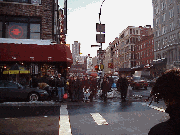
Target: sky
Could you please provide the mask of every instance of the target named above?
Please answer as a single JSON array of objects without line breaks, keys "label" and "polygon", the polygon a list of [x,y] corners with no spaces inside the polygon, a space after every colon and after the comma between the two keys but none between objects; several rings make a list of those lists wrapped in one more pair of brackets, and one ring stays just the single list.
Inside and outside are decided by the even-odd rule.
[{"label": "sky", "polygon": [[[100,43],[96,43],[96,34],[99,34],[99,32],[96,32],[96,23],[99,23],[99,18],[100,6],[101,8],[101,19],[100,19],[102,24],[105,24],[105,43],[102,44],[102,49],[106,49],[108,47],[109,43],[114,41],[113,40],[117,37],[119,37],[119,33],[120,33],[129,26],[133,26],[137,27],[141,26],[150,25],[153,27],[153,11],[152,0],[103,0],[89,0],[67,0],[67,5],[68,9],[67,14],[67,27],[66,44],[70,44],[71,49],[73,44],[75,40],[81,43],[81,52],[83,56],[90,54],[91,58],[97,55],[97,51],[100,47],[91,47],[91,45],[100,45]],[[64,0],[58,0],[61,9],[64,7]]]}]

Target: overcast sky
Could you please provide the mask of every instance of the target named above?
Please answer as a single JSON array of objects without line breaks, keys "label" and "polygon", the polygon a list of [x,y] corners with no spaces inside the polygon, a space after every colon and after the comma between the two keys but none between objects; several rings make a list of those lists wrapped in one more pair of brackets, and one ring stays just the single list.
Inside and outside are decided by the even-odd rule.
[{"label": "overcast sky", "polygon": [[[101,11],[101,23],[106,25],[105,26],[105,43],[101,44],[103,45],[103,49],[106,49],[109,44],[109,42],[112,42],[123,30],[129,26],[136,26],[136,27],[140,26],[151,25],[152,28],[153,26],[153,13],[152,0],[105,0],[102,6]],[[100,45],[100,43],[96,43],[96,34],[100,34],[96,31],[96,23],[99,23],[99,14],[101,5],[103,1],[104,0],[66,0],[68,1],[67,6],[68,7],[67,18],[68,22],[67,23],[67,30],[68,28],[67,34],[66,43],[71,45],[71,48],[74,41],[77,41],[81,43],[81,51],[82,55],[86,55],[89,54],[93,57],[97,55],[97,53],[98,47],[91,48],[91,45]],[[59,4],[62,9],[64,6],[64,0],[59,0]]]}]

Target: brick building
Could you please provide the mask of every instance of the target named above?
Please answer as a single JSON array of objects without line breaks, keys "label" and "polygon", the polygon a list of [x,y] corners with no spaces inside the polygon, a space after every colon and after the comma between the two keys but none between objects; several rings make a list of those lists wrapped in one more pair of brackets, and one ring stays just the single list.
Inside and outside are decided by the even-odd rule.
[{"label": "brick building", "polygon": [[129,26],[120,33],[118,38],[114,38],[116,39],[111,43],[109,44],[111,47],[113,58],[113,63],[114,67],[116,67],[115,71],[117,71],[119,67],[120,68],[131,68],[135,66],[136,66],[135,52],[134,47],[137,42],[141,40],[144,36],[148,36],[152,34],[153,33],[152,29],[150,25],[146,25],[145,27],[139,26],[140,27]]},{"label": "brick building", "polygon": [[[57,27],[58,21],[58,0],[54,1],[50,0],[40,0],[42,1],[31,0],[31,2],[28,0],[23,0],[25,1],[19,0],[14,0],[14,2],[10,2],[10,0],[2,0],[4,1],[0,1],[0,25],[2,29],[1,30],[0,38],[6,38],[27,39],[45,39],[52,40],[52,42],[55,38],[55,34],[58,33]],[[16,34],[14,30],[15,35],[11,30],[15,27],[16,29]],[[21,32],[21,34],[17,34],[17,32]]]},{"label": "brick building", "polygon": [[64,19],[63,11],[59,9],[58,0],[12,0],[0,0],[0,76],[4,75],[3,74],[4,67],[11,67],[14,63],[23,64],[26,68],[30,70],[32,64],[35,64],[38,68],[37,76],[47,75],[49,71],[61,73],[65,78],[68,68],[72,63],[72,55],[69,48],[66,46],[65,37],[66,32],[63,31],[67,30],[62,26],[66,23],[62,22],[66,19]]},{"label": "brick building", "polygon": [[154,43],[153,36],[154,38],[153,34],[149,36],[145,36],[141,39],[143,40],[138,41],[135,45],[134,48],[135,54],[136,66],[145,65],[149,64],[153,61],[154,57]]}]

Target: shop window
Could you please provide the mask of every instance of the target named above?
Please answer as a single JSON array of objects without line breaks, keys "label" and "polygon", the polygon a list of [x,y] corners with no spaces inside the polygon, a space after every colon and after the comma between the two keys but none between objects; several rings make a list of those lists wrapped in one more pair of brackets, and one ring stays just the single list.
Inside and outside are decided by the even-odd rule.
[{"label": "shop window", "polygon": [[41,4],[41,0],[0,0],[1,1],[12,2],[25,3],[37,4]]},{"label": "shop window", "polygon": [[0,38],[2,38],[2,22],[0,22]]},{"label": "shop window", "polygon": [[[1,16],[0,14],[0,18],[2,17],[2,21],[0,23],[0,37],[2,38],[6,38],[23,39],[40,39],[41,31],[41,18],[33,17],[27,17],[11,16],[7,16],[5,17]],[[4,25],[5,27],[2,26]]]},{"label": "shop window", "polygon": [[29,24],[25,23],[21,23],[11,22],[7,22],[6,25],[6,29],[7,27],[6,32],[6,38],[10,38],[21,39],[27,39],[27,25]]},{"label": "shop window", "polygon": [[29,3],[29,0],[4,0],[2,1],[13,2],[25,3]]},{"label": "shop window", "polygon": [[40,39],[40,24],[30,24],[30,39]]}]

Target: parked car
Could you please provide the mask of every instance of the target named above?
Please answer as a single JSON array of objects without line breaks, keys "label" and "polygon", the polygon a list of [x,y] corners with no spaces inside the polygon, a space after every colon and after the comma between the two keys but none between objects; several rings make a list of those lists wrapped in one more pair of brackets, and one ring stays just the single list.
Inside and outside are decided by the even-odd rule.
[{"label": "parked car", "polygon": [[11,81],[4,80],[0,80],[0,100],[1,102],[4,101],[23,99],[23,100],[32,101],[44,100],[48,98],[49,94],[48,95],[47,91],[35,88],[29,88],[21,85],[21,84]]},{"label": "parked car", "polygon": [[132,82],[130,84],[133,90],[141,88],[143,88],[147,90],[148,85],[147,81],[143,79],[139,76],[133,76],[132,78]]}]

